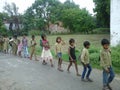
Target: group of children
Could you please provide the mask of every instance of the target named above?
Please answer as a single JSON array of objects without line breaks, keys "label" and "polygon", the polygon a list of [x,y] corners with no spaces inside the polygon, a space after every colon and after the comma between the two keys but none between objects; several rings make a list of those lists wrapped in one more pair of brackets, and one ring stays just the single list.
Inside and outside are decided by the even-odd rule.
[{"label": "group of children", "polygon": [[[31,61],[34,54],[35,60],[39,61],[38,60],[36,56],[36,44],[37,46],[36,40],[34,35],[32,35],[32,38],[30,42],[30,54],[29,56],[28,47],[28,41],[25,35],[23,36],[22,40],[17,39],[17,38],[16,34],[14,37],[9,39],[6,36],[2,37],[4,38],[0,37],[0,50],[1,50],[5,53],[13,53],[13,55],[17,55],[21,57],[21,52],[23,52],[24,57],[30,59]],[[75,52],[75,41],[72,37],[69,41],[68,53],[69,59],[69,64],[67,70],[69,72],[70,72],[70,68],[74,62],[76,73],[77,76],[81,76],[81,81],[87,82],[85,81],[94,82],[92,81],[94,80],[90,79],[90,75],[92,70],[92,68],[90,64],[89,50],[88,50],[90,47],[90,43],[89,41],[85,41],[83,44],[84,48],[83,48],[81,53],[80,56],[80,60],[82,64],[83,68],[83,70],[82,75],[79,74],[78,69],[77,62],[77,58]],[[109,47],[110,42],[106,39],[103,39],[101,42],[101,44],[103,48],[100,52],[100,65],[102,66],[103,70],[103,90],[112,90],[111,86],[110,88],[110,83],[111,83],[115,76],[114,72],[112,68],[111,55],[111,51]],[[50,48],[49,42],[45,34],[42,34],[41,36],[42,40],[40,40],[40,44],[42,47],[42,54],[41,52],[42,64],[45,65],[46,65],[48,60],[51,62],[51,67],[55,66],[53,64],[53,57],[51,53]],[[62,72],[63,72],[62,65],[62,46],[66,44],[62,39],[61,37],[57,37],[55,47],[56,55],[58,58],[58,70]]]}]

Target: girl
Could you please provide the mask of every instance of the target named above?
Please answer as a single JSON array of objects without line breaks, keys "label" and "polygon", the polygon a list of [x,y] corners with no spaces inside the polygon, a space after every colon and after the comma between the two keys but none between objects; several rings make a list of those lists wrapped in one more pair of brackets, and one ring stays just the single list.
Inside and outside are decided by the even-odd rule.
[{"label": "girl", "polygon": [[69,70],[72,65],[73,62],[75,64],[76,74],[77,76],[81,76],[80,75],[78,71],[77,62],[75,52],[75,40],[74,39],[70,39],[69,42],[70,45],[68,49],[69,61],[70,62],[68,67],[67,70],[69,73],[70,71]]},{"label": "girl", "polygon": [[17,53],[19,57],[22,57],[21,53],[22,51],[23,46],[21,41],[19,39],[18,41],[18,46]]},{"label": "girl", "polygon": [[58,58],[58,69],[59,71],[63,71],[61,67],[62,63],[62,52],[61,48],[62,50],[62,45],[66,44],[65,43],[61,38],[62,37],[57,37],[56,40],[55,48],[56,50],[56,55]]},{"label": "girl", "polygon": [[49,59],[51,64],[51,67],[53,67],[53,63],[52,62],[53,58],[51,52],[50,53],[50,48],[49,43],[46,37],[47,36],[43,34],[41,37],[42,38],[42,42],[43,46],[42,44],[43,48],[42,52],[41,57],[43,60],[43,65],[46,65],[47,64],[46,61],[47,60]]},{"label": "girl", "polygon": [[37,43],[36,42],[35,37],[36,36],[32,35],[32,40],[30,41],[31,45],[31,50],[30,59],[31,61],[34,54],[34,56],[36,61],[38,61],[37,57],[36,56],[36,47]]}]

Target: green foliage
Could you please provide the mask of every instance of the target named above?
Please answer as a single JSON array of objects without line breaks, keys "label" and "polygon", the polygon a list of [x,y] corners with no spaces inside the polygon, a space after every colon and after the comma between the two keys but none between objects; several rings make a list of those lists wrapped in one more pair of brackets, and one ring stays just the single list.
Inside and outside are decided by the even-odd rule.
[{"label": "green foliage", "polygon": [[3,35],[7,35],[8,34],[7,30],[3,24],[0,29],[0,34]]},{"label": "green foliage", "polygon": [[93,31],[91,30],[95,27],[95,23],[93,18],[92,17],[86,9],[80,9],[76,8],[78,9],[75,8],[71,9],[63,10],[62,20],[64,25],[64,26],[69,28],[71,32],[84,32],[88,33],[89,31]]},{"label": "green foliage", "polygon": [[110,28],[110,0],[93,0],[95,4],[94,12],[96,13],[97,23],[98,27],[102,27],[106,28],[104,27]]},{"label": "green foliage", "polygon": [[29,30],[29,35],[40,35],[40,30],[31,30],[30,32]]},{"label": "green foliage", "polygon": [[110,28],[97,28],[93,30],[92,33],[97,34],[110,34]]}]

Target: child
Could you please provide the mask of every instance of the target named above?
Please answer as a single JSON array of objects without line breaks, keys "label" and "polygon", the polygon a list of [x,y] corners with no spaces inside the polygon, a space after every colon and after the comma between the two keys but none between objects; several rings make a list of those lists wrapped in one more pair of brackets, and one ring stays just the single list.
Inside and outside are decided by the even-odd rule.
[{"label": "child", "polygon": [[114,72],[112,68],[111,54],[111,52],[109,48],[109,44],[110,44],[108,40],[107,39],[103,39],[101,42],[101,44],[103,48],[100,52],[100,63],[103,69],[103,90],[109,90],[107,89],[111,90],[112,90],[112,89],[109,84],[112,82],[115,76]]},{"label": "child", "polygon": [[14,38],[12,43],[12,47],[13,55],[17,56],[15,55],[17,55],[18,43],[19,39],[17,39],[17,35],[14,35]]},{"label": "child", "polygon": [[9,40],[7,36],[8,35],[4,35],[3,41],[4,41],[3,47],[3,51],[5,54],[8,53],[8,48]]},{"label": "child", "polygon": [[23,54],[25,58],[29,58],[28,47],[28,41],[26,37],[26,35],[23,35],[22,43],[23,45]]},{"label": "child", "polygon": [[4,36],[0,35],[0,52],[4,51],[3,50],[3,46],[4,40],[3,42],[3,37]]},{"label": "child", "polygon": [[53,63],[52,62],[53,58],[51,53],[50,50],[49,42],[48,42],[45,34],[43,34],[42,36],[41,34],[42,42],[43,46],[42,44],[43,48],[42,52],[41,57],[43,60],[43,65],[46,65],[47,64],[46,61],[47,60],[49,59],[51,64],[51,67],[53,67]]},{"label": "child", "polygon": [[65,43],[61,38],[62,37],[57,37],[56,40],[55,49],[56,47],[56,55],[58,58],[58,70],[60,71],[64,71],[61,69],[62,59],[62,53],[61,48],[62,50],[62,45],[66,44]]},{"label": "child", "polygon": [[[84,45],[84,49],[82,50],[81,57],[81,62],[83,66],[84,69],[83,70],[81,80],[83,81],[85,81],[88,80],[86,81],[93,82],[89,77],[91,73],[92,69],[90,64],[89,53],[88,48],[89,50],[90,44],[88,41],[86,41],[82,44]],[[84,78],[86,74],[86,80]],[[87,71],[88,68],[88,72]],[[86,73],[86,72],[87,72],[87,73]]]},{"label": "child", "polygon": [[31,61],[34,54],[34,56],[36,61],[38,61],[37,57],[36,56],[36,47],[37,43],[36,42],[35,37],[36,36],[32,35],[32,40],[30,41],[31,45],[31,50],[30,59]]},{"label": "child", "polygon": [[19,39],[18,41],[18,47],[17,52],[19,57],[22,57],[21,53],[22,51],[23,46],[21,41]]},{"label": "child", "polygon": [[77,62],[75,52],[75,40],[74,39],[70,39],[69,42],[70,45],[68,49],[69,61],[70,62],[68,67],[67,70],[69,73],[70,71],[69,70],[72,65],[73,62],[75,64],[76,74],[77,76],[81,76],[80,75],[78,71]]},{"label": "child", "polygon": [[9,54],[12,54],[12,44],[13,40],[10,36],[9,41],[9,51],[8,49]]}]

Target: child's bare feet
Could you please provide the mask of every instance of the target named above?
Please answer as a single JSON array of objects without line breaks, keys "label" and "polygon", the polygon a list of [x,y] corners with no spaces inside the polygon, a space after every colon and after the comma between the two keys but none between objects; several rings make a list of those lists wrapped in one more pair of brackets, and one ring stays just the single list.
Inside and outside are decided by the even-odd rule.
[{"label": "child's bare feet", "polygon": [[37,59],[35,59],[35,61],[40,61]]},{"label": "child's bare feet", "polygon": [[54,67],[53,63],[52,65],[51,63],[51,67]]},{"label": "child's bare feet", "polygon": [[57,69],[62,72],[64,71],[60,68]]},{"label": "child's bare feet", "polygon": [[68,73],[71,73],[69,72],[71,71],[67,70]]}]

